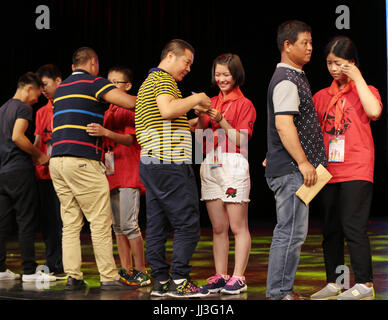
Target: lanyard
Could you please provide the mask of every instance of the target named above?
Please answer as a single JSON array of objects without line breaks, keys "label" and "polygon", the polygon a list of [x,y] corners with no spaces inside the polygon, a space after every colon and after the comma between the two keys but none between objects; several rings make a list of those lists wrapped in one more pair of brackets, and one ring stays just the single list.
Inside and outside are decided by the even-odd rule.
[{"label": "lanyard", "polygon": [[[225,115],[233,103],[235,101],[229,101],[228,105],[224,111],[222,112],[221,113],[222,105],[221,106],[219,109],[217,105],[216,107],[216,110],[219,111],[223,118],[224,116],[225,118]],[[210,120],[213,121],[218,124],[215,120]],[[212,123],[211,122],[212,126],[213,127],[214,127]]]}]

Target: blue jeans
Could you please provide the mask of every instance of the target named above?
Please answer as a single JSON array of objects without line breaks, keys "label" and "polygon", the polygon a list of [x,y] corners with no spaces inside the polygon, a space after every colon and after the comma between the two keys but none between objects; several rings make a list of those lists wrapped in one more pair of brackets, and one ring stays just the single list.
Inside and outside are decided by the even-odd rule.
[{"label": "blue jeans", "polygon": [[302,174],[298,171],[293,173],[274,178],[267,178],[268,185],[274,193],[276,202],[277,224],[274,230],[270,251],[269,258],[267,281],[266,296],[275,300],[280,300],[292,291],[296,272],[299,261],[301,248],[306,238],[308,229],[308,215],[309,209],[295,194],[304,181]]}]

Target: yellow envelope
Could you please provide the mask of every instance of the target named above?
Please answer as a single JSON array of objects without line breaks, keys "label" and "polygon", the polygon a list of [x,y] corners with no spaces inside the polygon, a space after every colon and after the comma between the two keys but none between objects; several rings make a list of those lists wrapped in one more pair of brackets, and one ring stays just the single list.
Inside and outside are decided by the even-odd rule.
[{"label": "yellow envelope", "polygon": [[316,184],[310,187],[308,187],[304,184],[300,187],[296,193],[296,194],[307,206],[311,201],[318,193],[328,182],[332,177],[332,175],[327,171],[325,167],[320,164],[316,169],[316,170],[318,177]]}]

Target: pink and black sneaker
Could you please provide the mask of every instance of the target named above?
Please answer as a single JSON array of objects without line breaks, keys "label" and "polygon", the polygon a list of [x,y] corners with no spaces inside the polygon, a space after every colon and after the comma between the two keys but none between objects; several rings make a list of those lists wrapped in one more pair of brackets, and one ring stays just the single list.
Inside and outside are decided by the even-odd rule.
[{"label": "pink and black sneaker", "polygon": [[226,285],[227,282],[230,278],[229,274],[226,279],[220,274],[217,274],[207,279],[208,283],[202,286],[202,288],[206,288],[210,293],[216,293],[220,292],[222,288]]},{"label": "pink and black sneaker", "polygon": [[240,279],[234,276],[233,275],[222,289],[221,292],[223,294],[239,294],[243,292],[247,291],[247,287],[245,279],[245,277],[242,277],[242,279]]}]

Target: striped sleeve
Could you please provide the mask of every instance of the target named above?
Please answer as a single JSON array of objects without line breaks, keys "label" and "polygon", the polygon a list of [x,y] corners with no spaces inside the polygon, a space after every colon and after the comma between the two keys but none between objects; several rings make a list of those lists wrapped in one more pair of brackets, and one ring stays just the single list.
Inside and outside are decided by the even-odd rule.
[{"label": "striped sleeve", "polygon": [[101,98],[103,95],[111,90],[116,88],[116,86],[114,85],[108,80],[104,78],[99,78],[94,82],[94,86],[95,94],[94,93],[95,98],[99,100],[100,101],[103,99]]},{"label": "striped sleeve", "polygon": [[154,91],[155,89],[155,97],[157,97],[164,94],[170,95],[176,97],[176,85],[172,77],[168,75],[162,74],[159,79],[155,84]]}]

